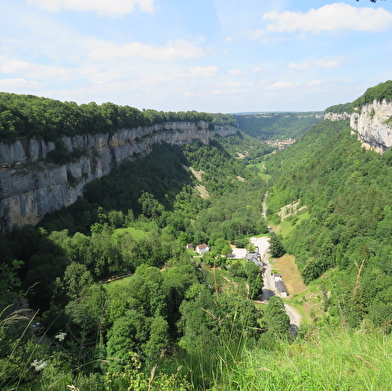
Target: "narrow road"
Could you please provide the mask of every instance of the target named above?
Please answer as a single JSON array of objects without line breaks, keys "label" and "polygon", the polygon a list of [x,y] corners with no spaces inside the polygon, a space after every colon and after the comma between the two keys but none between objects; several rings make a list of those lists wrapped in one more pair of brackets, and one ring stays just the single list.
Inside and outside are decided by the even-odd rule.
[{"label": "narrow road", "polygon": [[[261,237],[259,238],[251,238],[250,241],[254,246],[256,246],[261,257],[261,261],[263,262],[265,270],[263,278],[264,280],[262,300],[268,302],[269,298],[277,294],[275,283],[271,274],[271,266],[269,262],[269,237]],[[296,334],[301,321],[301,315],[297,312],[290,306],[286,303],[285,306],[286,312],[290,319],[291,329],[293,334]],[[262,216],[266,221],[266,201],[268,196],[268,192],[266,192],[263,199],[262,204]]]},{"label": "narrow road", "polygon": [[286,312],[290,319],[291,328],[292,332],[296,333],[300,324],[301,320],[301,315],[297,312],[290,306],[287,304],[285,304],[285,306]]},{"label": "narrow road", "polygon": [[268,254],[269,246],[269,237],[263,237],[257,238],[251,237],[250,241],[254,246],[258,248],[258,251],[261,257],[265,270],[263,278],[264,280],[262,300],[264,301],[268,301],[268,299],[276,294],[276,290],[275,285],[273,278],[271,274],[271,266],[269,262],[269,252]]}]

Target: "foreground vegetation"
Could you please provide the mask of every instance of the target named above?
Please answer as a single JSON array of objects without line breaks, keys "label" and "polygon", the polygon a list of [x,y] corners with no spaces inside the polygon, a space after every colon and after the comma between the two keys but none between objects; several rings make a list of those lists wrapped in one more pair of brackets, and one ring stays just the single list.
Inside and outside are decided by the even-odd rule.
[{"label": "foreground vegetation", "polygon": [[[345,121],[335,122],[321,121],[289,148],[276,154],[269,154],[269,147],[242,133],[226,138],[218,138],[208,146],[196,143],[179,147],[162,146],[141,160],[124,164],[110,175],[88,185],[84,199],[47,217],[39,227],[26,226],[1,238],[0,314],[0,387],[5,390],[33,391],[42,390],[262,390],[388,390],[391,367],[392,280],[390,263],[391,221],[391,152],[380,155],[363,149]],[[231,245],[245,246],[252,235],[267,234],[267,226],[261,215],[261,203],[268,189],[267,216],[277,233],[270,233],[271,255],[278,258],[286,252],[295,256],[297,265],[308,287],[290,299],[294,304],[308,307],[311,324],[303,324],[295,339],[290,333],[290,324],[281,299],[275,296],[263,307],[253,301],[261,297],[263,277],[258,267],[249,262],[238,262],[226,257]],[[184,245],[208,243],[212,251],[203,257],[193,257]],[[260,174],[260,159],[264,177],[269,174],[268,185]],[[283,206],[289,207],[285,214],[280,213]]]},{"label": "foreground vegetation", "polygon": [[[33,390],[62,390],[69,385],[83,389],[105,390],[148,389],[209,389],[217,379],[217,369],[223,358],[229,366],[239,358],[244,346],[269,344],[268,332],[287,336],[290,326],[281,301],[264,314],[251,300],[260,297],[263,281],[260,270],[252,263],[240,264],[221,256],[231,252],[229,242],[241,246],[247,243],[250,236],[268,231],[261,214],[261,202],[266,186],[255,170],[247,169],[242,158],[237,160],[238,152],[253,148],[252,157],[256,158],[270,151],[241,133],[232,142],[219,138],[209,146],[197,143],[180,147],[162,146],[141,160],[124,164],[110,175],[92,183],[86,188],[86,197],[70,207],[48,216],[39,227],[26,226],[9,234],[1,240],[3,268],[1,283],[5,294],[1,297],[2,318],[0,359],[1,363],[0,382],[2,389]],[[187,243],[201,244],[207,242],[213,250],[202,259],[192,259],[185,247]],[[17,309],[23,304],[17,300],[23,292],[26,296],[32,313]],[[283,316],[281,323],[274,322],[273,308]],[[201,185],[208,196],[203,198],[198,191]],[[128,276],[122,280],[111,282],[117,276]],[[200,179],[195,178],[192,172],[199,172]],[[32,327],[39,320],[40,326]]]},{"label": "foreground vegetation", "polygon": [[261,390],[325,391],[340,390],[380,390],[389,388],[391,364],[390,356],[392,352],[391,339],[382,333],[369,329],[365,325],[356,332],[345,327],[322,327],[309,330],[292,343],[281,343],[273,352],[258,348],[245,350],[240,363],[236,367],[225,370],[221,377],[225,382],[219,382],[214,389],[254,391]]}]

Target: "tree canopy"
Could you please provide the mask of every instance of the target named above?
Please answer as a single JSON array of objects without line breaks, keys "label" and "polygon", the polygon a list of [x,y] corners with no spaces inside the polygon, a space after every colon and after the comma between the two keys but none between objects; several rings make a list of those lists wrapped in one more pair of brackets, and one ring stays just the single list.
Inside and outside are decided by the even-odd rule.
[{"label": "tree canopy", "polygon": [[94,102],[79,105],[74,102],[63,102],[49,98],[0,92],[0,142],[12,143],[19,137],[33,137],[55,142],[62,136],[78,136],[86,134],[94,134],[105,133],[112,134],[116,131],[125,128],[134,128],[167,122],[196,121],[209,121],[213,125],[237,125],[235,120],[230,114],[212,114],[194,111],[180,112],[167,112],[152,110],[140,110],[126,105],[120,106],[109,102],[99,105]]}]

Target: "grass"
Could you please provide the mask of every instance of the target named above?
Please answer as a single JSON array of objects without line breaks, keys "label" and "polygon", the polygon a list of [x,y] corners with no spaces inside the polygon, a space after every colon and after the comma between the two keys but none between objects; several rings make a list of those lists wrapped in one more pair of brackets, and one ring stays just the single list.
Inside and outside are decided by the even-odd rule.
[{"label": "grass", "polygon": [[272,176],[264,173],[264,163],[259,163],[255,164],[250,164],[246,167],[255,167],[259,168],[260,172],[259,170],[258,176],[260,176],[267,184],[269,180],[270,180]]},{"label": "grass", "polygon": [[300,273],[295,262],[295,259],[293,255],[286,254],[282,257],[275,260],[275,267],[282,276],[282,278],[286,285],[289,291],[290,295],[294,295],[298,294],[302,292],[307,288],[303,281]]},{"label": "grass", "polygon": [[294,225],[293,226],[291,220],[285,220],[278,225],[270,225],[277,234],[279,233],[284,237],[282,238],[287,238],[291,233],[294,230],[295,226],[301,223],[301,221],[308,219],[310,216],[309,212],[305,211],[307,212],[301,213],[303,214],[298,215],[298,219]]},{"label": "grass", "polygon": [[327,328],[317,330],[310,328],[306,334],[290,343],[282,343],[274,351],[268,351],[260,347],[244,350],[243,355],[234,367],[227,368],[227,373],[222,373],[219,382],[212,390],[275,391],[321,391],[344,390],[372,391],[390,389],[390,384],[392,365],[392,339],[378,331],[364,328],[355,332],[346,328],[331,329]]},{"label": "grass", "polygon": [[133,276],[126,276],[128,277],[121,278],[117,280],[112,281],[109,283],[104,285],[108,290],[109,291],[114,288],[117,287],[122,286],[126,286],[129,282],[132,277]]},{"label": "grass", "polygon": [[258,173],[258,174],[264,181],[268,183],[269,179],[270,180],[272,176],[268,174],[262,173]]},{"label": "grass", "polygon": [[143,230],[134,228],[133,227],[129,227],[127,228],[120,228],[115,230],[113,234],[114,238],[115,236],[119,236],[125,234],[129,234],[133,237],[132,238],[136,240],[141,239],[147,236],[149,234]]}]

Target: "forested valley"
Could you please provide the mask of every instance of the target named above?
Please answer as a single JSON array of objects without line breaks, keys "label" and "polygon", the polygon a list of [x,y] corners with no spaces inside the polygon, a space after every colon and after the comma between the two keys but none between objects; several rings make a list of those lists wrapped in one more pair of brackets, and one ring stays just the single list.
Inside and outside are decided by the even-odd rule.
[{"label": "forested valley", "polygon": [[266,112],[264,113],[253,113],[233,114],[233,116],[237,122],[240,129],[242,130],[252,137],[261,140],[273,140],[296,139],[302,135],[323,118],[322,112],[292,112],[288,113]]},{"label": "forested valley", "polygon": [[[346,121],[324,121],[319,122],[283,151],[278,151],[241,131],[234,136],[215,138],[208,146],[200,143],[158,146],[146,157],[124,163],[106,176],[89,184],[84,197],[72,205],[49,215],[37,226],[27,225],[0,237],[1,268],[0,281],[0,387],[5,390],[221,390],[365,390],[388,389],[392,349],[390,338],[392,312],[391,237],[392,200],[391,151],[381,155],[363,148]],[[233,247],[252,249],[249,238],[263,235],[270,235],[272,258],[279,258],[285,253],[293,255],[307,289],[285,299],[275,296],[266,304],[260,302],[264,275],[254,263],[227,257]],[[301,311],[302,323],[295,337],[290,331],[290,320],[285,311],[285,302]],[[194,250],[196,245],[206,243],[211,250],[201,257]],[[267,192],[267,222],[262,216],[262,202]],[[290,210],[285,215],[280,212],[285,207]]]}]

